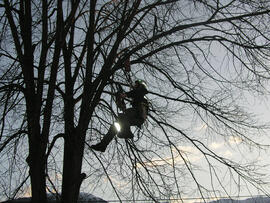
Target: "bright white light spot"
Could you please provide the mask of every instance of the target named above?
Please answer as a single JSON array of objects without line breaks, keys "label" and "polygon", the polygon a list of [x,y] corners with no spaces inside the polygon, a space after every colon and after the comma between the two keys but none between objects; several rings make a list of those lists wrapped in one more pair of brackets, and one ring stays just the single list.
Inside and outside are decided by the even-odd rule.
[{"label": "bright white light spot", "polygon": [[120,124],[116,122],[115,121],[114,125],[117,131],[120,132],[121,128]]}]

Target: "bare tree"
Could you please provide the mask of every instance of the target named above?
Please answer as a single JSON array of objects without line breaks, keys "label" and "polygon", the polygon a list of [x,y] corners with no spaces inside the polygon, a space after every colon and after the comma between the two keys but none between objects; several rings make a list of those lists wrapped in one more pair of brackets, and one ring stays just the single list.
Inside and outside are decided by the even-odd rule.
[{"label": "bare tree", "polygon": [[[252,116],[241,107],[240,96],[247,91],[262,92],[269,75],[268,61],[269,57],[269,2],[265,0],[259,1],[243,1],[239,0],[221,1],[187,1],[170,0],[98,1],[94,0],[88,1],[11,1],[5,0],[0,4],[3,15],[1,17],[1,104],[1,154],[9,153],[7,165],[15,176],[22,175],[10,187],[13,192],[9,193],[5,181],[1,184],[8,197],[15,197],[28,180],[26,164],[24,170],[19,170],[18,159],[27,159],[33,202],[46,202],[46,189],[61,194],[62,202],[76,202],[83,181],[94,185],[101,172],[106,175],[119,199],[130,197],[134,199],[145,196],[153,199],[167,197],[173,197],[181,199],[186,190],[182,182],[191,179],[202,197],[212,194],[217,194],[215,188],[206,188],[198,181],[193,164],[189,159],[188,153],[178,146],[188,144],[200,152],[207,164],[214,182],[218,182],[223,193],[228,193],[215,166],[218,163],[228,168],[232,176],[248,182],[264,192],[262,178],[256,177],[256,172],[215,152],[187,126],[199,121],[207,127],[206,137],[238,138],[249,146],[256,147],[264,147],[250,136],[266,127],[254,121]],[[149,82],[149,99],[152,104],[147,126],[138,132],[139,140],[112,143],[104,157],[88,149],[88,146],[100,139],[106,132],[119,112],[113,100],[120,84],[127,90],[130,85],[130,79],[141,78]],[[130,190],[120,190],[111,178],[115,174],[129,185]],[[125,71],[124,66],[130,60],[131,72]],[[61,185],[56,177],[58,173],[62,174]],[[61,146],[59,138],[63,138],[65,146]],[[17,154],[28,150],[27,156]],[[27,137],[28,145],[24,143]]]}]

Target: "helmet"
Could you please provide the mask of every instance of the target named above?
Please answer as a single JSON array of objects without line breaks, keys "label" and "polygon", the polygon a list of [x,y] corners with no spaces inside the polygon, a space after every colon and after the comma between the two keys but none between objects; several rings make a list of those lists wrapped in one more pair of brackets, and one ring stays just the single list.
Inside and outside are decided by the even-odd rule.
[{"label": "helmet", "polygon": [[139,86],[144,88],[147,89],[147,86],[145,81],[140,79],[139,79],[135,81],[135,84],[138,84]]}]

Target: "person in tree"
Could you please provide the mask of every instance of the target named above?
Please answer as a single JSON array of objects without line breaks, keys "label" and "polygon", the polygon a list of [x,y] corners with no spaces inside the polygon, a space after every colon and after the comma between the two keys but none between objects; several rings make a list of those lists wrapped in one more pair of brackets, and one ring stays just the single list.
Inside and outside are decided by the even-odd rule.
[{"label": "person in tree", "polygon": [[127,98],[131,98],[131,102],[132,108],[129,108],[119,115],[115,123],[110,127],[108,132],[107,133],[103,138],[100,143],[91,146],[91,148],[97,151],[99,151],[104,152],[109,144],[115,136],[116,135],[120,138],[133,138],[134,136],[130,130],[130,126],[136,126],[140,127],[145,121],[148,113],[148,102],[145,96],[148,92],[146,84],[143,80],[136,80],[134,85],[133,86],[133,90],[130,91],[125,93],[121,93],[120,96],[123,99],[127,97]]}]

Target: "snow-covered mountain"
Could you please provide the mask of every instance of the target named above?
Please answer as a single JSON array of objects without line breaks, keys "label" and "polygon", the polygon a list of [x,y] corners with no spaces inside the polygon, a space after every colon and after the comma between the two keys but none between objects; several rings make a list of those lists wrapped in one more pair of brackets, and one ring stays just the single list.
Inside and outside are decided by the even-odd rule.
[{"label": "snow-covered mountain", "polygon": [[[102,199],[91,194],[83,193],[81,193],[78,200],[78,203],[80,202],[87,203],[108,203],[108,202]],[[22,202],[28,203],[30,202],[30,198],[21,198],[14,200],[9,200],[1,203],[24,203]],[[48,203],[57,203],[55,195],[49,194],[48,195]]]},{"label": "snow-covered mountain", "polygon": [[270,197],[260,196],[259,197],[247,198],[249,199],[241,200],[226,199],[222,199],[214,201],[208,202],[211,203],[270,203]]}]

